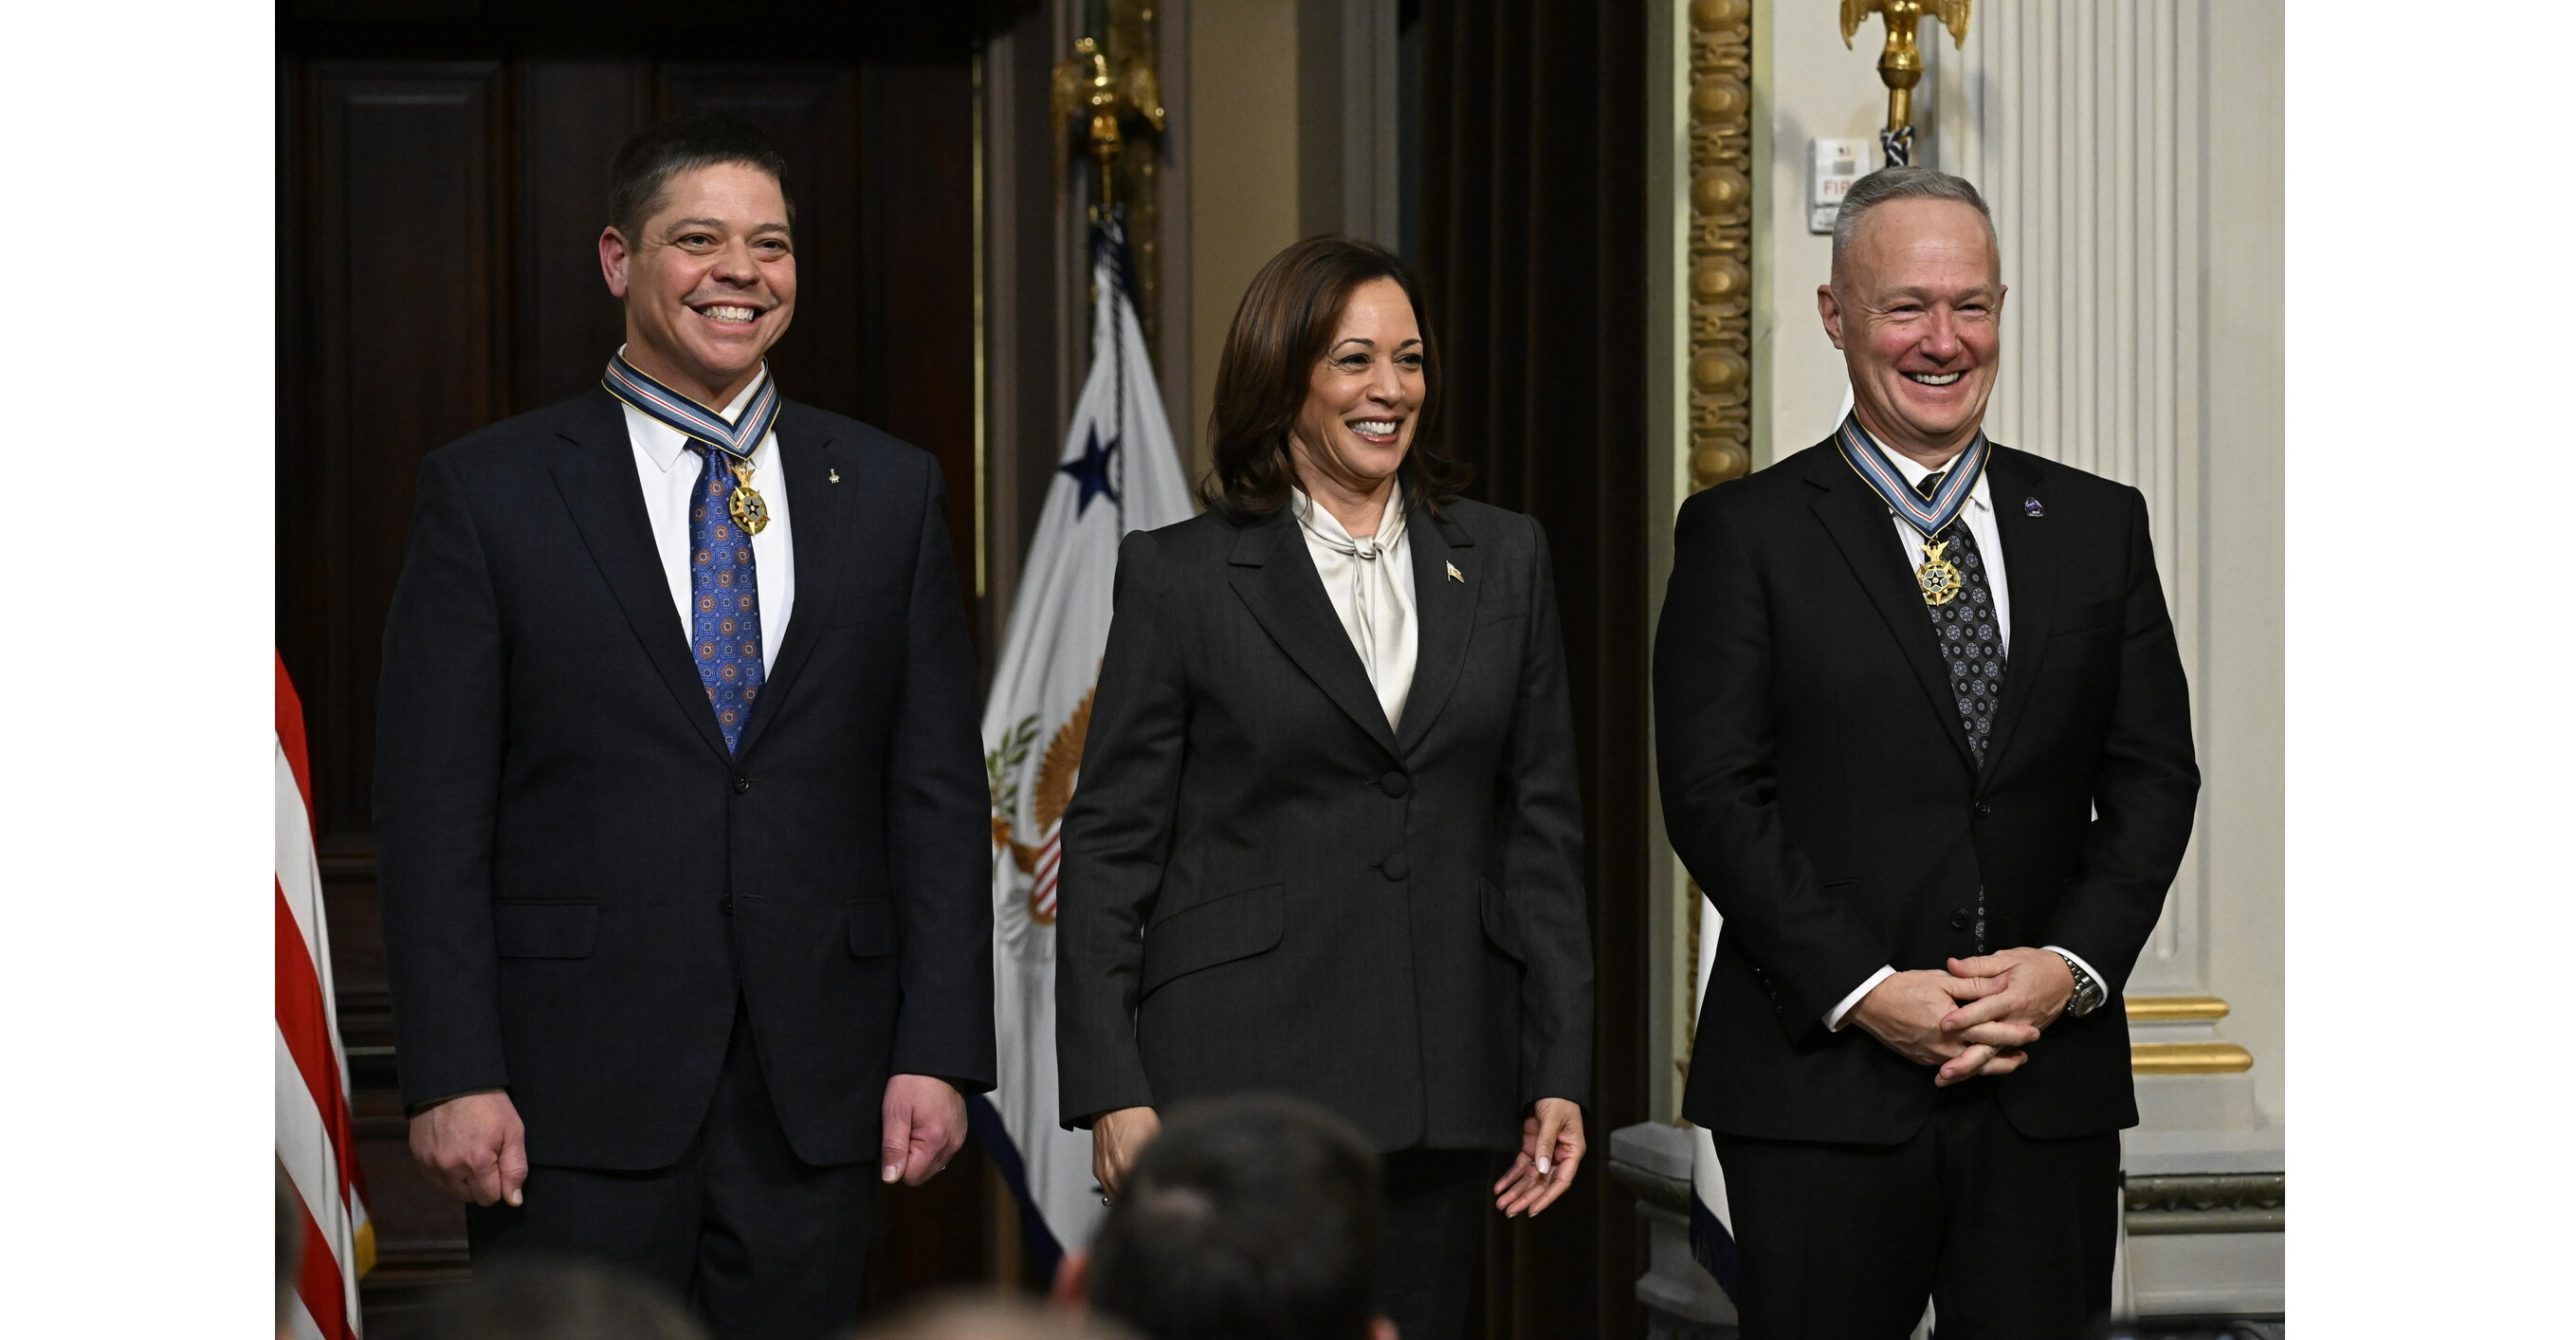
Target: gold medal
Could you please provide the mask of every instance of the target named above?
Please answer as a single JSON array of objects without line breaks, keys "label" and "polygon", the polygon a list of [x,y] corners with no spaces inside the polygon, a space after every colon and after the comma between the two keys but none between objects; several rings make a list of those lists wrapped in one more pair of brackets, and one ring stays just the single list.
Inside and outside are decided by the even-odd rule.
[{"label": "gold medal", "polygon": [[1949,541],[1943,540],[1932,541],[1923,539],[1922,547],[1927,559],[1915,572],[1924,603],[1932,607],[1941,606],[1955,599],[1962,586],[1962,578],[1958,569],[1942,557]]},{"label": "gold medal", "polygon": [[753,466],[745,460],[733,459],[731,468],[737,479],[728,499],[727,508],[732,519],[752,537],[760,533],[769,522],[769,511],[761,495],[751,487]]}]

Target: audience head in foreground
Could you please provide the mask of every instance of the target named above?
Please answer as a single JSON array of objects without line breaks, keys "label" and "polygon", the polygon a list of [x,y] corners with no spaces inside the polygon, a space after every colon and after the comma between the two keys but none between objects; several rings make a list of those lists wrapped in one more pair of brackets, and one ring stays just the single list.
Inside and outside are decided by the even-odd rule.
[{"label": "audience head in foreground", "polygon": [[1095,1238],[1089,1258],[1066,1264],[1059,1290],[1132,1327],[1148,1340],[1392,1340],[1395,1328],[1377,1312],[1382,1193],[1377,1159],[1348,1124],[1303,1101],[1268,1095],[1241,1095],[1179,1108],[1143,1152]]},{"label": "audience head in foreground", "polygon": [[981,1294],[960,1293],[929,1298],[902,1308],[854,1333],[858,1340],[1136,1340],[1132,1333],[1106,1318],[1020,1300]]},{"label": "audience head in foreground", "polygon": [[414,1323],[394,1329],[393,1334],[420,1340],[708,1340],[708,1331],[666,1290],[649,1278],[598,1262],[527,1254],[503,1261],[476,1263],[469,1279],[438,1294]]}]

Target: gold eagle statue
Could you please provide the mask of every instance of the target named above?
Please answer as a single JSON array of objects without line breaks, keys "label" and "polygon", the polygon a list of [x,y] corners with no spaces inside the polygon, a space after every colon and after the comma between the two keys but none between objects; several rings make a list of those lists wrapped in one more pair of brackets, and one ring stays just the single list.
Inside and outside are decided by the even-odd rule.
[{"label": "gold eagle statue", "polygon": [[1916,40],[1922,18],[1937,17],[1961,50],[1969,27],[1971,0],[1842,0],[1840,12],[1844,44],[1854,48],[1857,32],[1869,14],[1882,14],[1886,33],[1885,49],[1876,68],[1889,90],[1888,134],[1903,131],[1909,124],[1911,92],[1920,79],[1922,68]]}]

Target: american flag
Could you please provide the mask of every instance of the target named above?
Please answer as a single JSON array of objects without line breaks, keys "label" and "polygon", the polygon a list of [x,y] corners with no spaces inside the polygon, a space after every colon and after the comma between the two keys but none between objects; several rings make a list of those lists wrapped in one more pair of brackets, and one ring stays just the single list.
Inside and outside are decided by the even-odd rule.
[{"label": "american flag", "polygon": [[276,665],[277,700],[275,774],[276,877],[276,1152],[279,1168],[301,1219],[302,1250],[288,1322],[292,1335],[323,1340],[349,1340],[362,1334],[356,1281],[372,1264],[374,1238],[356,1160],[345,1058],[337,1029],[326,924],[317,859],[307,751],[300,705],[279,653]]}]

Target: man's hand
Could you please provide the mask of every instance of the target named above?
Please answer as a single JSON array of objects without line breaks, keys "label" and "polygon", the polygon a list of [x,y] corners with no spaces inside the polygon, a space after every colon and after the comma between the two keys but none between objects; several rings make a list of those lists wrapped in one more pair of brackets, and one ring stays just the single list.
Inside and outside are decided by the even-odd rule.
[{"label": "man's hand", "polygon": [[1492,1187],[1498,1207],[1508,1218],[1525,1212],[1533,1217],[1559,1198],[1572,1182],[1587,1148],[1580,1107],[1569,1099],[1540,1098],[1523,1124],[1522,1146],[1512,1165]]},{"label": "man's hand", "polygon": [[1123,1181],[1145,1145],[1154,1138],[1160,1127],[1156,1109],[1141,1106],[1113,1110],[1100,1116],[1093,1126],[1093,1171],[1106,1200],[1119,1193]]},{"label": "man's hand", "polygon": [[2040,1038],[2040,1028],[2005,1018],[1948,1026],[1963,1004],[1997,994],[2001,984],[1995,979],[1928,970],[1895,972],[1851,1008],[1847,1019],[1908,1060],[1937,1069],[1936,1082],[1941,1088],[1980,1075],[2008,1074],[2026,1062],[2024,1047]]},{"label": "man's hand", "polygon": [[[2024,1025],[2038,1033],[2060,1016],[2072,996],[2073,982],[2066,960],[2050,950],[2014,947],[1991,955],[1948,960],[1948,970],[1958,981],[1989,984],[1993,989],[1948,1012],[1940,1022],[1941,1032],[1959,1036],[2003,1025]],[[2001,1054],[1990,1046],[1973,1046],[1941,1068],[1936,1082],[1942,1087],[1982,1073],[2007,1073],[1994,1068]]]},{"label": "man's hand", "polygon": [[1969,998],[1971,1002],[1945,1016],[1941,1027],[1958,1032],[1994,1020],[2023,1023],[2038,1029],[2048,1026],[2068,1007],[2074,984],[2067,960],[2051,950],[2021,947],[1983,956],[1948,960],[1948,973],[1960,979],[1991,984],[1992,992]]},{"label": "man's hand", "polygon": [[508,1095],[501,1090],[462,1095],[436,1104],[411,1119],[409,1131],[413,1159],[434,1185],[468,1203],[489,1207],[503,1200],[512,1207],[523,1204],[522,1187],[528,1170],[524,1126]]},{"label": "man's hand", "polygon": [[964,1102],[958,1091],[946,1081],[930,1076],[897,1073],[889,1078],[882,1107],[881,1179],[885,1183],[920,1185],[940,1172],[966,1141],[967,1127]]}]

